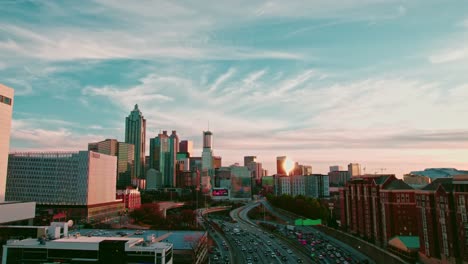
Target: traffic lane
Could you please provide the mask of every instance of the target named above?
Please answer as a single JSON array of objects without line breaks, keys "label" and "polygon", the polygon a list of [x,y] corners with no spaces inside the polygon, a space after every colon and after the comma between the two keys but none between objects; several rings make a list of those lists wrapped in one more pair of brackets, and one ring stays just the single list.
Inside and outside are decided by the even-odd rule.
[{"label": "traffic lane", "polygon": [[[319,232],[322,237],[326,237],[328,241],[333,241],[334,246],[340,248],[353,258],[353,260],[362,260],[366,259],[371,263],[373,263],[373,261],[364,255],[348,245],[327,235],[322,232],[317,230],[310,227],[305,227],[310,231]],[[278,213],[276,209],[271,206],[267,201],[261,201],[262,204],[266,206],[266,208],[272,211],[275,215],[279,216],[284,220],[291,221],[295,220],[290,217],[286,215]],[[283,211],[285,210],[280,210]]]},{"label": "traffic lane", "polygon": [[[308,258],[308,256],[303,254],[302,252],[299,252],[294,248],[290,246],[284,244],[284,241],[277,240],[280,238],[277,238],[272,234],[270,232],[268,238],[274,241],[274,246],[278,247],[281,254],[281,255],[286,256],[286,257],[289,261],[294,260],[292,261],[297,261],[297,257],[301,257],[303,260]],[[244,209],[240,212],[240,216],[245,219],[248,218],[247,213],[250,210],[255,207],[259,205],[259,203],[257,203],[249,206]],[[262,235],[263,231],[264,230],[260,230],[260,228],[256,228]],[[294,253],[290,253],[286,250],[290,249],[289,250]]]},{"label": "traffic lane", "polygon": [[[231,215],[233,219],[237,221],[236,225],[241,229],[245,231],[242,232],[247,233],[254,233],[255,231],[250,224],[247,224],[242,221],[243,220],[238,218],[238,213],[241,208],[239,208],[234,211]],[[271,259],[274,261],[269,260],[260,254],[262,254],[262,252],[257,252],[260,260],[263,260],[264,263],[281,263],[280,259],[275,255],[275,257]],[[248,244],[248,241],[246,240],[248,235],[239,235],[243,238],[242,239],[245,244]],[[266,247],[271,250],[272,252],[273,248]]]},{"label": "traffic lane", "polygon": [[[248,248],[249,250],[248,244],[249,246],[248,241],[249,239],[243,236],[232,235],[230,232],[226,232],[228,238],[232,243],[236,249],[234,250],[237,252],[237,256],[241,257],[237,259],[243,261],[239,263],[247,263],[247,258],[250,257],[252,258],[252,262],[255,262],[254,257],[258,258],[256,263],[264,263],[260,255],[256,254],[257,252],[248,253]],[[234,225],[230,226],[232,225],[225,223],[225,225],[229,227],[230,230],[235,227]],[[245,251],[240,250],[243,247],[245,247]],[[236,241],[236,240],[239,241],[239,246]]]},{"label": "traffic lane", "polygon": [[[297,252],[294,248],[290,248],[284,244],[280,241],[275,236],[270,233],[267,237],[260,228],[253,222],[249,221],[251,224],[246,226],[249,231],[253,233],[257,233],[260,237],[259,238],[265,241],[270,240],[272,245],[267,247],[273,252],[276,250],[281,254],[275,258],[280,262],[283,261],[296,262],[299,255],[303,260],[308,258],[300,252]],[[259,204],[254,204],[249,206],[242,208],[239,213],[239,217],[240,217],[244,220],[248,219],[247,212]],[[291,254],[286,250],[291,250]],[[285,260],[282,260],[284,256]]]}]

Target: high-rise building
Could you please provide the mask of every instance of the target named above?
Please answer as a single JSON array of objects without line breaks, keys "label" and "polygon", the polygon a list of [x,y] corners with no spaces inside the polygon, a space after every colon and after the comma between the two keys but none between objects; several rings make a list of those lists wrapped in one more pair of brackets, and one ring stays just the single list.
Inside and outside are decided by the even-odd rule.
[{"label": "high-rise building", "polygon": [[93,151],[99,153],[117,157],[117,172],[116,176],[117,180],[117,189],[124,189],[132,184],[132,180],[134,177],[134,145],[122,142],[119,142],[115,139],[107,139],[100,142],[88,143],[88,150]]},{"label": "high-rise building", "polygon": [[35,215],[36,203],[34,202],[5,202],[5,197],[7,178],[7,172],[9,155],[10,135],[12,116],[14,96],[14,90],[1,84],[0,85],[0,224],[12,224],[31,225]]},{"label": "high-rise building", "polygon": [[348,172],[351,178],[352,177],[359,176],[361,175],[361,171],[360,164],[356,163],[350,163],[348,166]]},{"label": "high-rise building", "polygon": [[222,157],[220,156],[213,156],[213,169],[220,168],[222,165]]},{"label": "high-rise building", "polygon": [[239,166],[230,166],[231,174],[231,190],[230,195],[231,199],[235,199],[250,200],[252,193],[252,183],[250,173],[247,167]]},{"label": "high-rise building", "polygon": [[203,134],[203,143],[202,162],[202,169],[207,171],[213,169],[213,161],[212,142],[212,132],[208,131],[204,131]]},{"label": "high-rise building", "polygon": [[169,138],[169,169],[167,177],[165,181],[166,181],[168,186],[171,187],[175,187],[176,183],[176,172],[177,154],[179,151],[179,139],[177,135],[175,130],[173,130]]},{"label": "high-rise building", "polygon": [[5,200],[5,191],[7,175],[8,153],[9,153],[10,137],[11,124],[13,107],[13,103],[14,91],[13,89],[0,84],[0,148],[0,203]]},{"label": "high-rise building", "polygon": [[134,145],[134,163],[135,173],[136,177],[141,178],[145,177],[144,167],[145,169],[145,152],[146,144],[145,146],[146,138],[146,120],[139,109],[137,103],[134,109],[126,119],[125,138],[125,142]]},{"label": "high-rise building", "polygon": [[287,175],[287,173],[285,167],[285,162],[287,158],[286,156],[281,156],[277,157],[277,174],[282,175]]},{"label": "high-rise building", "polygon": [[212,188],[210,187],[214,185],[214,170],[213,161],[212,138],[212,132],[208,131],[204,131],[203,134],[203,142],[202,163],[201,178],[204,191],[210,190]]},{"label": "high-rise building", "polygon": [[171,167],[170,169],[170,165],[171,156],[170,149],[171,149],[170,144],[170,139],[167,131],[163,131],[163,133],[160,133],[157,137],[150,139],[150,169],[154,169],[159,172],[162,179],[156,181],[161,183],[161,187],[171,187],[169,180]]},{"label": "high-rise building", "polygon": [[179,152],[188,153],[189,153],[189,157],[191,155],[193,155],[193,141],[187,140],[181,140],[179,144]]},{"label": "high-rise building", "polygon": [[244,156],[244,166],[247,167],[248,167],[248,164],[252,162],[256,162],[257,157],[255,156]]},{"label": "high-rise building", "polygon": [[50,208],[61,208],[68,211],[68,217],[75,220],[82,220],[86,218],[98,219],[115,215],[122,210],[124,205],[121,201],[116,201],[116,175],[117,157],[89,151],[80,151],[78,152],[29,152],[13,153],[9,155],[6,200],[11,201],[35,201],[39,205]]},{"label": "high-rise building", "polygon": [[288,194],[294,196],[300,195],[304,195],[308,197],[319,198],[328,197],[330,196],[329,185],[329,180],[328,175],[315,174],[307,175],[292,175],[288,176],[284,175],[280,175],[276,174],[278,175],[274,175],[275,183],[275,194],[278,195]]},{"label": "high-rise building", "polygon": [[342,187],[346,185],[347,181],[350,179],[350,175],[348,171],[331,171],[328,173],[330,182],[330,186],[337,187],[342,186]]},{"label": "high-rise building", "polygon": [[333,165],[335,166],[330,166],[329,169],[330,172],[339,171],[343,171],[343,167],[338,165]]}]

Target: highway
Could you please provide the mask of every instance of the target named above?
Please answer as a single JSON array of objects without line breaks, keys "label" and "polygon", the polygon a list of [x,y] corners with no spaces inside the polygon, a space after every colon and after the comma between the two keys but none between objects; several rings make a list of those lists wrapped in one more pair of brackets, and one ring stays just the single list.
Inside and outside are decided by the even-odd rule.
[{"label": "highway", "polygon": [[256,226],[257,220],[251,221],[247,214],[251,209],[262,204],[275,215],[290,223],[295,219],[289,212],[274,208],[265,200],[252,202],[242,207],[230,211],[231,222],[224,218],[215,217],[208,214],[203,217],[203,211],[199,211],[197,219],[207,230],[218,246],[218,250],[210,258],[210,263],[245,263],[249,264],[258,263],[317,263],[326,264],[339,263],[344,264],[375,263],[364,255],[353,248],[327,235],[312,227],[295,227],[295,232],[288,230],[285,225],[269,222],[277,227],[279,232],[271,233]]},{"label": "highway", "polygon": [[[310,253],[314,255],[312,259],[313,261],[327,264],[334,263],[375,263],[362,253],[358,251],[346,244],[325,234],[312,226],[299,226],[294,228],[296,228],[296,232],[300,232],[302,238],[306,242],[304,246]],[[286,211],[272,207],[266,200],[260,200],[260,202],[272,213],[291,224],[297,217]],[[300,245],[299,241],[295,234],[288,233],[284,225],[276,224],[283,232],[285,236],[289,236],[295,240]]]},{"label": "highway", "polygon": [[252,208],[259,205],[255,204],[249,204],[249,205],[230,211],[231,218],[235,221],[229,222],[218,221],[222,226],[228,240],[227,243],[231,244],[233,249],[232,255],[234,263],[292,263],[309,263],[307,262],[303,262],[307,257],[306,255],[290,247],[274,235],[264,231],[254,223],[249,220],[246,213]]}]

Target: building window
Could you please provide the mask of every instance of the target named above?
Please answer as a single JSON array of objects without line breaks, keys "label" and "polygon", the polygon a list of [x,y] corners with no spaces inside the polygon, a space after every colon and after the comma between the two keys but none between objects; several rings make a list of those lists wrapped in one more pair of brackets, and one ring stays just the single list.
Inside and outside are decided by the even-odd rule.
[{"label": "building window", "polygon": [[0,102],[10,105],[12,104],[12,99],[8,97],[0,95]]}]

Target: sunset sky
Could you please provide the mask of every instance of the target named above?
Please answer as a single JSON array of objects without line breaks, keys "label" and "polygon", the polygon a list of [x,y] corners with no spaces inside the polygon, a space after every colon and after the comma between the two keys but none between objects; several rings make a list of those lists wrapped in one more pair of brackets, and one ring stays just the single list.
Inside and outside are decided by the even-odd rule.
[{"label": "sunset sky", "polygon": [[223,156],[223,165],[242,163],[244,155],[254,155],[274,174],[276,156],[287,156],[301,164],[312,165],[314,173],[326,173],[330,165],[346,165],[351,162],[361,163],[368,173],[380,172],[401,174],[430,167],[452,167],[468,170],[468,11],[468,1],[386,1],[382,0],[266,1],[137,1],[96,0],[92,1],[25,1],[2,0],[0,4],[0,82],[15,89],[11,150],[84,150],[89,142],[111,138],[124,139],[125,118],[137,103],[147,120],[147,141],[161,130],[177,130],[180,138],[194,140],[197,156],[201,155],[202,131],[209,127],[214,135],[214,154]]}]

